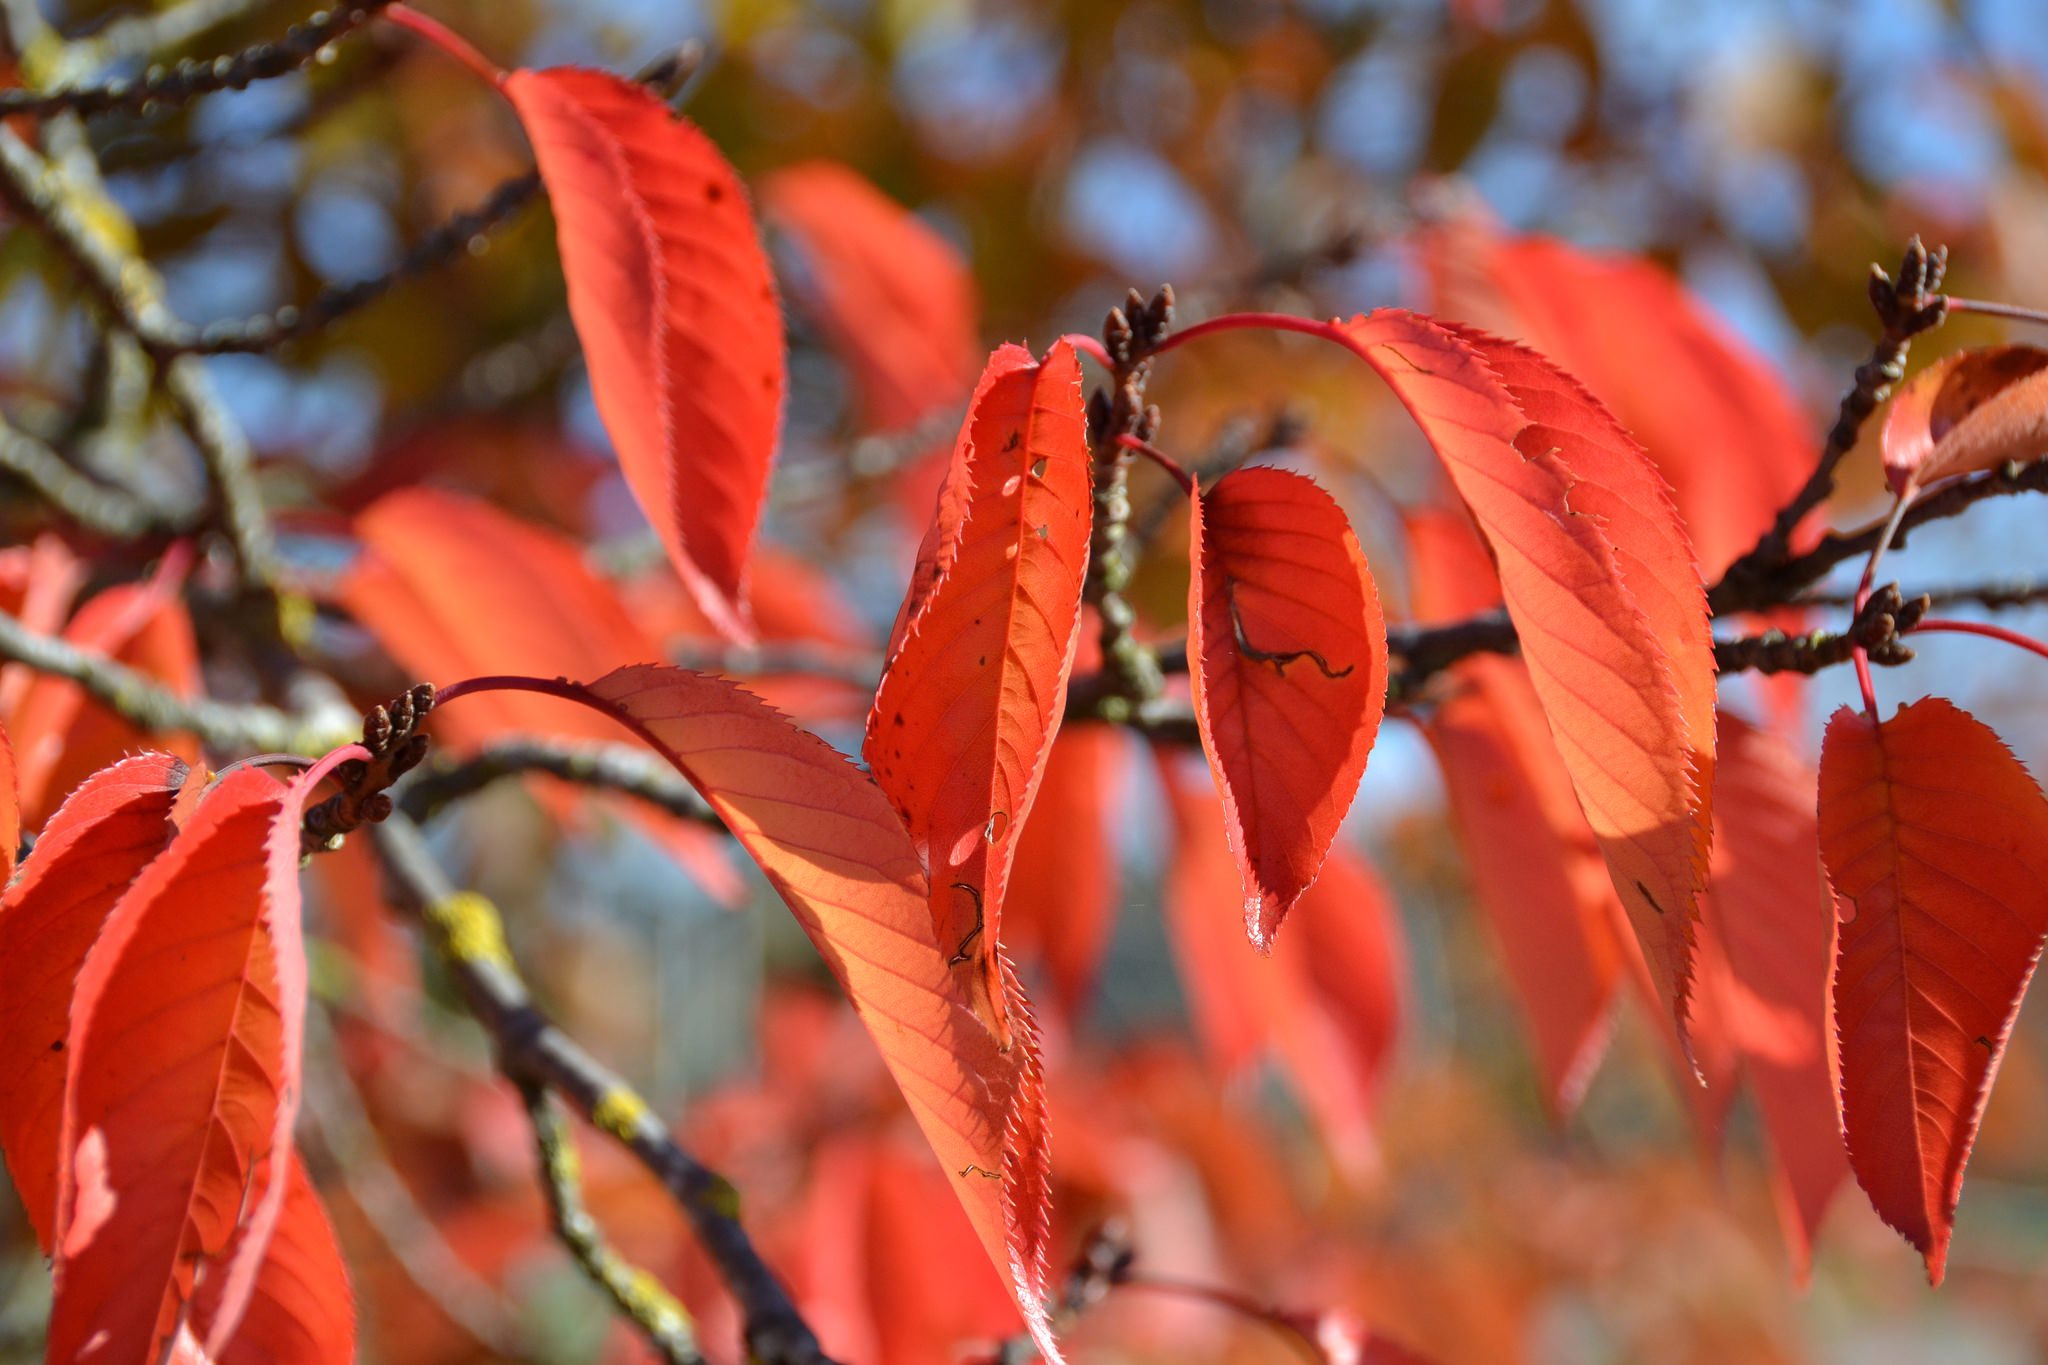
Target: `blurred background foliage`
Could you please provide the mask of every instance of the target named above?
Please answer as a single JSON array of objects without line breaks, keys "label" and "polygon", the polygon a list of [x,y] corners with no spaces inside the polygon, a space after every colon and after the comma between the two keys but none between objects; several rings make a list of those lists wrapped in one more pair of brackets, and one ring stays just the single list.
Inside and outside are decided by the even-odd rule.
[{"label": "blurred background foliage", "polygon": [[[506,65],[586,62],[626,72],[685,39],[705,44],[686,107],[750,179],[821,157],[854,167],[951,243],[971,267],[983,344],[1094,329],[1127,287],[1173,282],[1190,314],[1250,305],[1326,316],[1422,299],[1410,231],[1458,212],[1661,262],[1774,367],[1820,427],[1871,335],[1863,279],[1914,231],[1952,248],[1954,292],[2048,306],[2048,17],[2034,0],[1067,0],[434,0],[426,7]],[[1746,1105],[1725,1158],[1703,1154],[1649,1031],[1630,1013],[1579,1114],[1553,1125],[1446,822],[1428,750],[1396,723],[1375,754],[1352,830],[1395,886],[1409,947],[1407,1020],[1369,1163],[1334,1161],[1272,1078],[1221,1082],[1193,1056],[1159,911],[1160,801],[1148,774],[1131,776],[1116,835],[1125,855],[1116,941],[1070,1058],[1056,1149],[1071,1164],[1069,1212],[1122,1215],[1146,1264],[1306,1309],[1342,1309],[1442,1362],[2027,1361],[2048,1357],[2048,1038],[2038,1006],[2023,1015],[1970,1172],[1948,1285],[1937,1294],[1852,1187],[1840,1194],[1804,1291],[1787,1274]],[[950,1257],[890,1231],[954,1218],[952,1202],[875,1082],[871,1049],[826,996],[786,916],[759,895],[733,915],[623,822],[569,822],[517,789],[495,790],[435,831],[450,859],[508,909],[516,950],[570,1029],[642,1083],[743,1189],[751,1216],[832,1330],[909,1361],[931,1340],[1006,1330],[974,1251]],[[296,563],[316,573],[346,560],[346,515],[397,483],[442,482],[587,541],[610,571],[647,563],[645,531],[612,466],[568,327],[547,212],[538,206],[372,307],[278,353],[207,361],[256,445]],[[542,1233],[521,1118],[430,974],[416,998],[405,938],[366,910],[369,870],[338,858],[321,874],[325,1040],[348,1080],[312,1107],[365,1311],[373,1361],[625,1357],[633,1349]],[[90,128],[111,190],[188,321],[229,320],[392,269],[425,232],[531,164],[511,113],[444,56],[378,30],[303,74]],[[887,630],[926,504],[898,475],[944,436],[955,393],[896,431],[874,430],[807,300],[818,285],[800,241],[772,234],[791,304],[792,390],[768,542],[836,581],[846,641]],[[1386,498],[1429,494],[1418,438],[1343,358],[1231,338],[1161,367],[1162,445],[1195,458],[1237,426],[1312,464],[1346,502],[1391,597],[1402,575]],[[0,246],[0,387],[17,422],[57,432],[95,403],[108,365],[60,267],[12,232]],[[1074,1335],[1081,1360],[1291,1360],[1288,1343],[1196,1306],[1131,1297],[1093,1313]],[[1941,642],[1881,685],[1900,700],[1940,683],[2038,762],[2048,751],[2036,680]],[[1913,571],[1927,582],[2038,571],[2038,508],[2015,499],[1916,538]],[[589,1146],[593,1201],[627,1249],[709,1303],[679,1220],[634,1174]],[[0,1355],[31,1360],[45,1292],[31,1242],[14,1219],[0,1273]],[[147,428],[100,442],[92,458],[177,490],[183,455]],[[302,7],[242,0],[190,50],[212,54],[272,35]],[[1186,573],[1159,554],[1135,591],[1170,637]],[[87,33],[137,7],[44,0],[65,33]],[[1868,454],[1852,462],[1840,520],[1873,511],[1878,480]],[[364,652],[360,631],[332,612],[319,627],[336,656]],[[843,696],[811,717],[844,742],[862,713]],[[1916,359],[1999,333],[1965,318]],[[1139,515],[1178,535],[1142,472]],[[1847,696],[1845,676],[1814,685],[1814,716]]]}]

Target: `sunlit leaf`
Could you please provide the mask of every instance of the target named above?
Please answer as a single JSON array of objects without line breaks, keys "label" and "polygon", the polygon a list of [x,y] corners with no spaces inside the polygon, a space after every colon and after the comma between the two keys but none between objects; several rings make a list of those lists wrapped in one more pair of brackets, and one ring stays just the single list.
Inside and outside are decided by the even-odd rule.
[{"label": "sunlit leaf", "polygon": [[1267,467],[1238,470],[1192,498],[1188,646],[1195,710],[1203,745],[1217,779],[1244,890],[1242,917],[1253,943],[1268,949],[1282,920],[1316,876],[1353,799],[1384,710],[1387,681],[1385,630],[1376,588],[1355,535],[1335,501],[1304,476]]},{"label": "sunlit leaf", "polygon": [[1062,712],[1079,628],[1090,524],[1089,464],[1076,355],[1062,344],[1040,365],[1019,348],[1005,347],[993,357],[956,452],[956,477],[966,494],[959,519],[938,552],[941,569],[910,614],[869,716],[864,751],[874,776],[929,859],[933,923],[967,990],[999,1036],[1006,1038],[1000,923],[1019,831],[1028,818]]},{"label": "sunlit leaf", "polygon": [[646,89],[599,70],[556,68],[509,73],[502,85],[524,122],[554,209],[570,311],[588,360],[596,405],[617,449],[628,484],[708,617],[735,639],[749,638],[743,584],[777,441],[785,380],[782,323],[772,276],[739,178],[711,141]]},{"label": "sunlit leaf", "polygon": [[1961,351],[1945,357],[1902,388],[1893,401],[1881,436],[1887,479],[1895,492],[1925,486],[1945,478],[1995,468],[2009,460],[2033,461],[2048,447],[2048,351],[2019,344]]}]

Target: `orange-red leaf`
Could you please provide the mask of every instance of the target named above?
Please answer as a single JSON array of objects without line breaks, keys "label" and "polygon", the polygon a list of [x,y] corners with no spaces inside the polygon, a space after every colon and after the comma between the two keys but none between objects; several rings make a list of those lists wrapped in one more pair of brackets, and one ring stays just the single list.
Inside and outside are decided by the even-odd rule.
[{"label": "orange-red leaf", "polygon": [[1682,1041],[1686,1037],[1692,929],[1705,880],[1710,828],[1713,661],[1702,585],[1685,535],[1654,466],[1596,401],[1555,368],[1524,348],[1397,310],[1384,310],[1343,325],[1347,342],[1379,372],[1427,434],[1494,554],[1510,619],[1567,769]]},{"label": "orange-red leaf", "polygon": [[1945,699],[1929,697],[1902,708],[1880,726],[1845,707],[1830,722],[1822,751],[1818,838],[1835,892],[1854,906],[1854,916],[1839,927],[1833,980],[1835,1020],[1840,1046],[1842,1109],[1851,1167],[1879,1214],[1924,1254],[1931,1283],[1941,1280],[1966,1163],[2002,1053],[2048,929],[2048,803],[2024,768],[1990,729]]},{"label": "orange-red leaf", "polygon": [[502,86],[524,122],[554,209],[571,315],[586,354],[596,406],[615,444],[626,480],[709,619],[737,640],[749,638],[743,582],[776,444],[785,379],[782,323],[772,277],[740,179],[712,142],[643,87],[601,71],[559,68],[509,73]]},{"label": "orange-red leaf", "polygon": [[1704,570],[1716,575],[1756,541],[1807,475],[1816,443],[1810,421],[1782,379],[1675,279],[1651,262],[1620,256],[1593,255],[1551,238],[1500,236],[1483,222],[1451,221],[1425,234],[1421,242],[1436,311],[1524,341],[1586,385],[1642,444],[1665,477]]},{"label": "orange-red leaf", "polygon": [[1385,625],[1374,583],[1354,533],[1334,500],[1306,477],[1268,467],[1229,473],[1210,490],[1192,495],[1188,649],[1195,710],[1204,749],[1217,780],[1244,893],[1242,917],[1253,943],[1268,950],[1283,918],[1314,880],[1356,792],[1384,710],[1387,684]]},{"label": "orange-red leaf", "polygon": [[929,860],[932,920],[971,997],[1000,1036],[1007,1039],[999,946],[1002,909],[1019,831],[1029,815],[1062,711],[1079,628],[1091,513],[1089,465],[1077,358],[1071,347],[1059,344],[1041,365],[1020,348],[1004,347],[993,357],[956,451],[955,477],[965,494],[958,521],[936,551],[941,568],[912,613],[869,716],[864,750],[874,777]]},{"label": "orange-red leaf", "polygon": [[1906,385],[1893,400],[1881,437],[1887,479],[1896,493],[1925,486],[1944,478],[1991,469],[2009,460],[2033,461],[2048,444],[2048,351],[2018,344],[1962,351],[1945,357]]},{"label": "orange-red leaf", "polygon": [[837,752],[729,681],[666,666],[624,667],[586,686],[562,685],[561,694],[610,714],[659,750],[702,793],[788,905],[861,1015],[992,1259],[1002,1270],[1042,1350],[1055,1360],[1047,1314],[1050,1174],[1038,1041],[1021,988],[1004,974],[1015,1043],[1005,1051],[971,1005],[933,931],[924,873],[914,844],[882,792]]},{"label": "orange-red leaf", "polygon": [[299,919],[299,822],[309,785],[303,777],[289,789],[258,770],[244,769],[225,777],[204,797],[178,836],[115,904],[79,975],[69,1025],[55,1244],[56,1293],[48,1339],[51,1360],[73,1360],[101,1333],[106,1359],[156,1360],[190,1320],[199,1284],[219,1281],[204,1346],[215,1355],[232,1334],[246,1307],[284,1201],[291,1129],[298,1105],[306,971]]},{"label": "orange-red leaf", "polygon": [[186,772],[182,763],[166,754],[145,754],[123,761],[93,776],[66,800],[49,821],[22,873],[0,902],[0,1140],[15,1189],[45,1254],[52,1246],[57,1201],[60,1131],[67,1066],[66,1043],[73,984],[107,915],[128,886],[171,839],[171,809]]},{"label": "orange-red leaf", "polygon": [[856,382],[866,426],[887,431],[909,426],[963,395],[976,374],[978,305],[972,276],[952,244],[853,171],[838,163],[814,161],[778,170],[760,182],[764,213],[797,237],[809,268],[803,295],[827,339]]},{"label": "orange-red leaf", "polygon": [[1780,740],[1726,712],[1719,725],[1712,878],[1703,906],[1703,924],[1726,957],[1727,971],[1719,997],[1720,1024],[1754,1087],[1773,1154],[1781,1222],[1796,1274],[1806,1276],[1818,1222],[1848,1171],[1829,1061],[1827,1000],[1835,915],[1817,854],[1814,771]]}]

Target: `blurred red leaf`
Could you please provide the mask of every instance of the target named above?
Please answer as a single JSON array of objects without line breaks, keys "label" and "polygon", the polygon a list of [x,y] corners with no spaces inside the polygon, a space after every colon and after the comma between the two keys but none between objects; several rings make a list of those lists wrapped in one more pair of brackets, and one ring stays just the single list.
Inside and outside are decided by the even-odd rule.
[{"label": "blurred red leaf", "polygon": [[1202,742],[1218,784],[1244,891],[1241,915],[1252,943],[1269,950],[1282,919],[1315,879],[1355,794],[1384,711],[1387,683],[1385,626],[1374,582],[1354,533],[1334,500],[1306,477],[1268,467],[1237,470],[1191,498],[1188,649],[1195,710]]},{"label": "blurred red leaf", "polygon": [[772,275],[738,176],[710,140],[645,88],[601,71],[558,68],[510,73],[501,84],[526,126],[554,211],[572,319],[585,348],[596,406],[617,448],[626,480],[709,619],[735,640],[750,639],[743,584],[777,439],[785,380],[782,323]]},{"label": "blurred red leaf", "polygon": [[[302,1158],[293,1150],[277,1223],[270,1236],[245,1310],[229,1339],[211,1356],[218,1365],[352,1365],[356,1357],[356,1313],[347,1270],[321,1198],[304,1169]],[[203,1283],[192,1311],[198,1334],[204,1334],[220,1316],[223,1276]]]},{"label": "blurred red leaf", "polygon": [[1371,1113],[1398,1028],[1401,948],[1390,901],[1362,860],[1341,847],[1330,850],[1324,874],[1296,907],[1303,928],[1276,941],[1270,956],[1249,951],[1226,904],[1233,902],[1235,858],[1224,836],[1221,801],[1213,786],[1175,755],[1161,751],[1159,768],[1173,818],[1174,844],[1162,894],[1169,931],[1198,1037],[1217,1070],[1240,1075],[1268,1056],[1278,1062],[1294,1094],[1311,1115],[1333,1156],[1354,1176],[1367,1174],[1377,1160]]},{"label": "blurred red leaf", "polygon": [[1781,741],[1727,712],[1720,717],[1712,877],[1703,906],[1703,927],[1725,955],[1727,971],[1719,1001],[1722,1027],[1755,1091],[1773,1156],[1784,1233],[1796,1275],[1806,1278],[1817,1224],[1848,1171],[1829,1059],[1828,978],[1833,955],[1834,911],[1818,858],[1814,769]]},{"label": "blurred red leaf", "polygon": [[2022,765],[1990,729],[1943,698],[1929,697],[1904,707],[1882,724],[1844,707],[1828,725],[1821,758],[1818,825],[1821,851],[1834,888],[1856,911],[1839,929],[1833,983],[1835,1024],[1840,1041],[1842,1110],[1851,1167],[1879,1214],[1925,1256],[1930,1283],[1942,1280],[1964,1170],[1994,1076],[2048,928],[2048,804]]},{"label": "blurred red leaf", "polygon": [[848,167],[832,162],[806,162],[771,173],[760,182],[763,212],[797,237],[808,263],[806,301],[834,351],[852,374],[860,396],[865,427],[890,431],[908,426],[963,396],[974,378],[978,357],[978,305],[972,275],[951,244]]},{"label": "blurred red leaf", "polygon": [[1007,948],[1021,960],[1043,959],[1061,1008],[1071,1021],[1085,1009],[1093,992],[1102,956],[1108,948],[1121,891],[1117,841],[1111,824],[1124,783],[1128,743],[1117,727],[1090,723],[1064,724],[1052,747],[1031,816],[1017,841],[1016,866],[1022,871],[1011,883],[1005,914]]},{"label": "blurred red leaf", "polygon": [[16,1193],[46,1255],[52,1247],[57,1201],[60,1132],[67,1067],[66,1042],[74,982],[110,910],[136,877],[172,838],[171,809],[187,772],[181,762],[166,754],[145,754],[119,762],[81,785],[50,818],[20,877],[0,901],[0,1105],[0,1139]]},{"label": "blurred red leaf", "polygon": [[906,605],[907,627],[883,677],[867,726],[864,751],[876,781],[929,859],[932,920],[970,998],[1008,1045],[999,932],[1018,835],[1028,820],[1061,714],[1077,641],[1091,517],[1090,471],[1077,356],[1061,344],[1039,365],[1021,348],[1005,346],[993,356],[956,448],[953,477],[966,495],[935,553],[941,568],[920,601]]},{"label": "blurred red leaf", "polygon": [[[150,742],[189,762],[198,761],[198,744],[188,736],[147,736],[68,680],[46,675],[37,677],[28,688],[8,728],[16,744],[23,814],[28,824],[37,827],[67,792],[93,773]],[[201,680],[193,624],[180,596],[190,553],[173,551],[148,581],[113,586],[88,599],[63,627],[62,638],[73,646],[112,658],[162,682],[176,695],[190,698],[200,692]]]},{"label": "blurred red leaf", "polygon": [[[363,550],[339,586],[338,599],[413,678],[444,683],[464,677],[506,673],[590,679],[627,663],[660,660],[660,646],[628,611],[615,587],[595,573],[576,542],[458,493],[419,487],[388,495],[355,520]],[[511,732],[584,742],[615,741],[617,731],[602,719],[551,700],[518,693],[489,693],[437,725],[438,736],[465,749]],[[622,798],[602,802],[647,831],[715,898],[728,902],[738,897],[740,886],[716,833]],[[561,794],[554,802],[559,814],[576,798]]]}]

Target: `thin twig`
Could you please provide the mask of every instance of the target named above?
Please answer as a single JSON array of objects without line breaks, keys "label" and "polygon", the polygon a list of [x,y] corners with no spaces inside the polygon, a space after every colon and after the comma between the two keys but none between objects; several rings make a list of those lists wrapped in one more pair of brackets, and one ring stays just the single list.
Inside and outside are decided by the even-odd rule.
[{"label": "thin twig", "polygon": [[680,818],[719,824],[708,803],[670,766],[642,747],[624,744],[571,744],[534,737],[515,737],[490,742],[467,758],[436,755],[402,788],[397,798],[397,807],[415,821],[425,821],[447,805],[507,776],[539,772],[586,786],[621,792]]},{"label": "thin twig", "polygon": [[687,1311],[649,1274],[624,1259],[609,1243],[582,1201],[580,1165],[572,1133],[555,1108],[545,1086],[531,1080],[517,1083],[534,1132],[541,1180],[555,1234],[586,1274],[642,1332],[663,1359],[675,1365],[695,1365],[702,1360]]},{"label": "thin twig", "polygon": [[228,752],[272,751],[296,754],[318,754],[354,736],[328,733],[331,729],[262,704],[235,704],[179,697],[153,679],[103,655],[84,650],[67,641],[29,631],[13,616],[0,612],[0,659],[22,662],[35,671],[75,681],[89,695],[146,733],[192,733],[211,749]]},{"label": "thin twig", "polygon": [[368,22],[392,0],[360,0],[354,4],[323,12],[292,28],[279,41],[254,45],[232,55],[210,60],[183,60],[166,67],[153,67],[139,79],[118,79],[102,84],[64,84],[50,90],[0,89],[0,116],[72,113],[88,117],[117,111],[148,112],[152,107],[181,105],[209,93],[243,89],[256,81],[288,75],[313,61],[323,47]]},{"label": "thin twig", "polygon": [[1793,534],[1800,523],[1833,494],[1838,466],[1855,444],[1863,423],[1903,376],[1907,353],[1914,337],[1942,323],[1947,301],[1938,293],[1946,267],[1946,248],[1928,251],[1917,236],[1908,244],[1895,281],[1873,264],[1869,284],[1870,297],[1883,329],[1867,360],[1855,373],[1855,382],[1841,400],[1836,418],[1814,469],[1805,484],[1779,512],[1755,545],[1731,565],[1723,581],[1739,583],[1771,574],[1788,558]]},{"label": "thin twig", "polygon": [[119,211],[96,190],[72,183],[4,126],[0,126],[0,197],[68,259],[100,306],[157,361],[164,390],[172,399],[178,419],[206,465],[247,585],[263,588],[277,581],[275,540],[256,483],[252,450],[197,359],[179,352],[191,339],[191,329],[163,305],[161,280],[145,262],[116,244],[94,220]]},{"label": "thin twig", "polygon": [[87,529],[119,539],[137,539],[153,533],[171,533],[185,528],[157,509],[124,490],[93,479],[64,458],[55,449],[0,418],[0,469],[22,482],[65,517]]},{"label": "thin twig", "polygon": [[828,1357],[737,1218],[738,1195],[729,1183],[682,1148],[637,1094],[538,1011],[508,952],[495,908],[477,894],[457,893],[428,848],[418,826],[399,814],[376,826],[376,846],[404,904],[420,915],[472,1012],[494,1041],[500,1070],[517,1085],[541,1087],[564,1100],[574,1112],[626,1148],[663,1183],[692,1224],[701,1243],[743,1311],[745,1341],[751,1358],[765,1365],[829,1365]]}]

